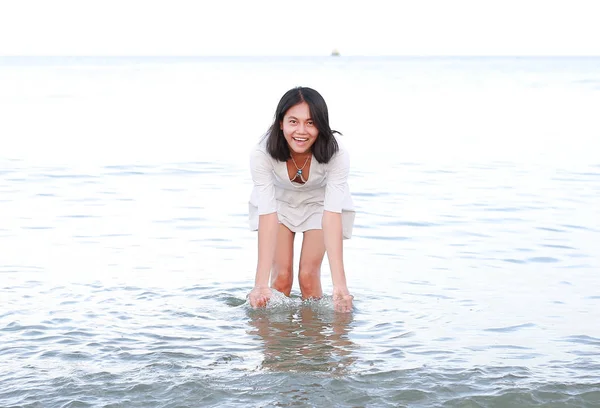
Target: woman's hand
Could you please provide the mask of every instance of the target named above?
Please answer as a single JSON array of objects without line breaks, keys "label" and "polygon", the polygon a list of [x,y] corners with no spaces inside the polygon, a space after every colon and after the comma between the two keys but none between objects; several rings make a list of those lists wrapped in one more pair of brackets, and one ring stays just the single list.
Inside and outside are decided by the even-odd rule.
[{"label": "woman's hand", "polygon": [[333,292],[334,311],[339,312],[347,313],[351,312],[353,307],[353,295],[350,294],[347,288],[338,288],[334,287]]},{"label": "woman's hand", "polygon": [[272,296],[272,292],[270,288],[265,286],[255,286],[249,294],[248,296],[250,303],[251,307],[254,308],[266,307],[267,303]]}]

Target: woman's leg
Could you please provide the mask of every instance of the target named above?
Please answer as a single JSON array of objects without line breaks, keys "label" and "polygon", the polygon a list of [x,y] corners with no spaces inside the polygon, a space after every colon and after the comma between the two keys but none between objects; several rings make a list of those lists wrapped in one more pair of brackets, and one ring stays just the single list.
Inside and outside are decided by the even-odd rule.
[{"label": "woman's leg", "polygon": [[291,232],[284,224],[279,224],[275,254],[271,275],[271,287],[289,297],[293,282],[293,248],[295,233]]},{"label": "woman's leg", "polygon": [[299,273],[299,283],[303,299],[314,298],[322,298],[321,273],[321,266],[325,252],[324,238],[322,230],[309,230],[304,233],[300,260]]}]

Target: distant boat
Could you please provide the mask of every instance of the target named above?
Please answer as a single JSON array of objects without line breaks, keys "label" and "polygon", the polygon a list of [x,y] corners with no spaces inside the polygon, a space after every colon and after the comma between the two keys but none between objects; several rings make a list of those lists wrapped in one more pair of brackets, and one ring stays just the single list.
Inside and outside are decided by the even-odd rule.
[{"label": "distant boat", "polygon": [[335,49],[331,52],[331,56],[340,56],[340,54],[338,50],[336,49]]}]

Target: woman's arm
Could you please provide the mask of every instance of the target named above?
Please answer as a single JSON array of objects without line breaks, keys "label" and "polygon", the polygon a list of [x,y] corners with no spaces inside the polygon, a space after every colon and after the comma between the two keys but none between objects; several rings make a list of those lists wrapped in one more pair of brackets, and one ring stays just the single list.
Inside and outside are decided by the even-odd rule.
[{"label": "woman's arm", "polygon": [[278,220],[277,213],[259,215],[258,238],[258,259],[254,287],[248,296],[251,307],[265,307],[272,295],[272,292],[269,286],[269,282],[271,267],[275,253],[276,241],[278,226]]},{"label": "woman's arm", "polygon": [[254,287],[249,295],[249,299],[251,307],[262,307],[266,305],[272,293],[269,287],[269,281],[271,268],[275,253],[278,224],[277,210],[273,178],[273,168],[266,152],[257,149],[252,152],[250,166],[254,189],[258,197],[258,211],[259,215],[258,228],[258,256]]},{"label": "woman's arm", "polygon": [[277,213],[272,213],[259,216],[258,238],[258,258],[255,281],[255,287],[268,287],[271,268],[275,253],[277,232],[278,228],[278,220]]},{"label": "woman's arm", "polygon": [[333,212],[325,210],[323,216],[322,224],[324,236],[325,247],[329,262],[331,271],[332,282],[334,287],[334,292],[337,290],[348,292],[344,267],[343,258],[343,247],[342,226],[341,213]]},{"label": "woman's arm", "polygon": [[332,159],[328,165],[327,182],[322,223],[325,247],[328,257],[332,277],[334,306],[337,311],[348,312],[352,310],[352,295],[350,295],[347,285],[343,257],[343,234],[342,215],[344,198],[348,188],[347,182],[349,174],[349,156],[347,150],[340,150]]}]

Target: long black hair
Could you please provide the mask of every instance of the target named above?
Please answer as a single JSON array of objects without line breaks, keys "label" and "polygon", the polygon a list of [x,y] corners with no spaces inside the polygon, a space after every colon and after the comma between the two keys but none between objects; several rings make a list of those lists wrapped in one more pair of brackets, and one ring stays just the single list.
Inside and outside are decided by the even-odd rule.
[{"label": "long black hair", "polygon": [[282,97],[277,107],[273,122],[265,136],[267,139],[266,147],[269,154],[275,159],[281,161],[287,161],[291,156],[290,150],[281,128],[281,123],[287,111],[292,107],[303,102],[308,104],[312,120],[318,130],[318,136],[311,148],[316,160],[320,163],[327,163],[339,148],[338,144],[333,133],[342,134],[330,128],[328,110],[325,100],[316,90],[306,87],[296,87],[286,92]]}]

